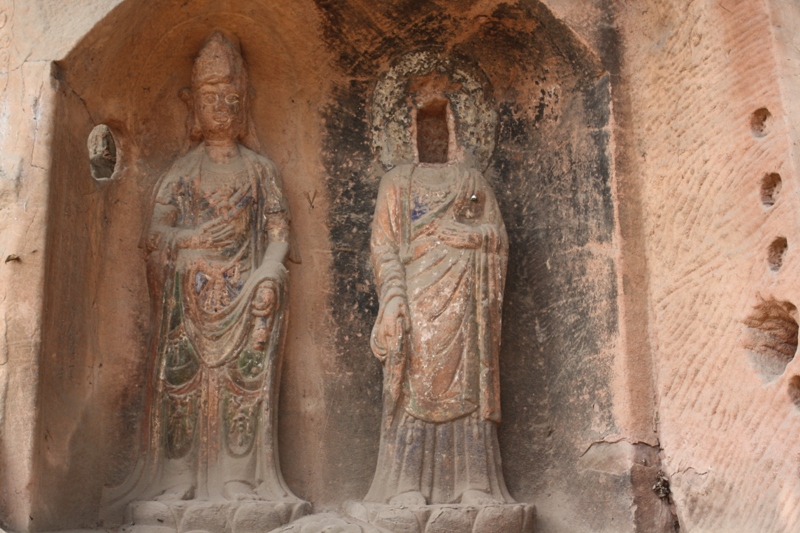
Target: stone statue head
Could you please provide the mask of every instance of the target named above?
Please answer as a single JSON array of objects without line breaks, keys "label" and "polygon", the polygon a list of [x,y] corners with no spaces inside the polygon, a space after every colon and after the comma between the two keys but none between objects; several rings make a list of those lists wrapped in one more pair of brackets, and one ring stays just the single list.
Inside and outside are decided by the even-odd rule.
[{"label": "stone statue head", "polygon": [[186,94],[192,113],[190,136],[195,140],[203,139],[208,142],[241,139],[247,131],[247,103],[248,81],[243,59],[237,45],[219,31],[215,31],[208,39],[195,60],[192,73],[191,93]]}]

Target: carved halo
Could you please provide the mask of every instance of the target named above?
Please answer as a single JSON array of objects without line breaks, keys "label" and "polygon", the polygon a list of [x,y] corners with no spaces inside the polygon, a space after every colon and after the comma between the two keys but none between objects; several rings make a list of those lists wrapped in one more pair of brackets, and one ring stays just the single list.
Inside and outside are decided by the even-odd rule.
[{"label": "carved halo", "polygon": [[449,100],[456,127],[456,142],[468,159],[482,170],[487,167],[495,146],[497,121],[497,114],[494,108],[488,78],[478,66],[466,59],[453,54],[447,55],[437,50],[426,49],[407,53],[395,60],[389,70],[380,77],[373,93],[371,110],[372,146],[373,152],[386,169],[402,164],[414,162],[414,153],[411,135],[411,108],[410,87],[414,79],[433,74],[448,79],[450,84],[442,91]]}]

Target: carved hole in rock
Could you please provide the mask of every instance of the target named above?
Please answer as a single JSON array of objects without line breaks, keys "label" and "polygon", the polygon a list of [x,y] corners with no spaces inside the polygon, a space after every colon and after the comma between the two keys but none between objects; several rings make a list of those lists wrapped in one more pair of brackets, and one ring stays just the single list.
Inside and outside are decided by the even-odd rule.
[{"label": "carved hole in rock", "polygon": [[109,127],[104,124],[99,124],[93,128],[89,135],[87,142],[92,176],[96,181],[102,181],[110,179],[116,169],[117,159],[117,152],[115,139]]},{"label": "carved hole in rock", "polygon": [[782,185],[782,179],[778,173],[770,173],[765,175],[762,181],[761,188],[761,202],[766,207],[770,207],[774,205],[780,192]]},{"label": "carved hole in rock", "polygon": [[788,383],[787,390],[789,397],[796,407],[800,408],[800,376],[795,375],[790,379]]},{"label": "carved hole in rock", "polygon": [[443,99],[436,99],[427,103],[422,107],[418,109],[416,122],[417,136],[416,141],[420,163],[446,163],[448,159],[449,129],[447,119],[447,101]]},{"label": "carved hole in rock", "polygon": [[768,251],[768,261],[770,270],[776,272],[780,270],[782,266],[784,257],[788,247],[788,243],[786,237],[777,237],[770,245]]},{"label": "carved hole in rock", "polygon": [[771,118],[771,114],[767,108],[759,108],[752,114],[751,121],[751,128],[752,132],[755,137],[764,137],[768,132],[768,126]]},{"label": "carved hole in rock", "polygon": [[751,313],[744,321],[746,328],[744,347],[749,353],[751,362],[761,374],[764,379],[768,381],[772,380],[783,374],[789,362],[794,358],[798,344],[798,333],[797,308],[790,302],[770,299],[760,301],[753,309]]}]

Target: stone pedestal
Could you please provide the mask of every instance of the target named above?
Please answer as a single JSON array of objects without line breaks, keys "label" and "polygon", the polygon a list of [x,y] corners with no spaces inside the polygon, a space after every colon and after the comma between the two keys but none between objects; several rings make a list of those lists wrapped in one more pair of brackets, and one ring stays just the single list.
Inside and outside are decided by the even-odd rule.
[{"label": "stone pedestal", "polygon": [[194,531],[206,531],[210,533],[261,533],[280,527],[309,513],[311,509],[310,503],[300,500],[278,501],[227,501],[182,500],[173,502],[143,501],[133,503],[128,507],[125,525],[120,528],[120,533],[186,533]]},{"label": "stone pedestal", "polygon": [[494,533],[498,532],[509,533],[534,533],[536,510],[535,505],[522,503],[490,505],[483,506],[455,504],[443,504],[420,506],[396,506],[385,504],[362,502],[347,502],[344,509],[347,514],[362,521],[381,527],[395,533]]},{"label": "stone pedestal", "polygon": [[270,533],[391,533],[391,531],[381,527],[366,523],[360,520],[350,517],[342,516],[336,513],[327,512],[308,516]]}]

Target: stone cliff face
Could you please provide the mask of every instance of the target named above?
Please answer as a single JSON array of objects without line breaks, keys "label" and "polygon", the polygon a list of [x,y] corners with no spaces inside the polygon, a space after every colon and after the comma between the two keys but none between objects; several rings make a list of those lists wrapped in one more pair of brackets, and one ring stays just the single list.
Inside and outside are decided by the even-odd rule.
[{"label": "stone cliff face", "polygon": [[[498,430],[505,480],[514,499],[537,505],[537,532],[792,531],[800,526],[799,367],[796,358],[799,296],[794,238],[800,231],[796,185],[800,112],[800,8],[789,0],[614,2],[603,0],[365,2],[360,0],[263,2],[105,0],[52,2],[0,0],[0,475],[0,525],[14,531],[114,527],[124,519],[104,509],[103,488],[120,484],[139,460],[151,325],[143,243],[156,181],[187,147],[186,105],[178,95],[190,82],[193,57],[211,30],[222,29],[238,38],[251,80],[255,138],[278,169],[292,216],[299,261],[289,265],[291,287],[278,416],[281,471],[293,492],[324,512],[365,496],[375,471],[381,427],[381,368],[370,352],[369,337],[378,309],[369,250],[370,228],[380,177],[389,167],[376,140],[379,80],[406,54],[417,50],[444,55],[475,73],[498,119],[484,165],[508,231],[509,251],[500,361],[502,423]],[[93,159],[86,145],[91,133],[100,123],[108,126],[116,151],[95,133]],[[402,127],[385,142],[401,143]]]}]

